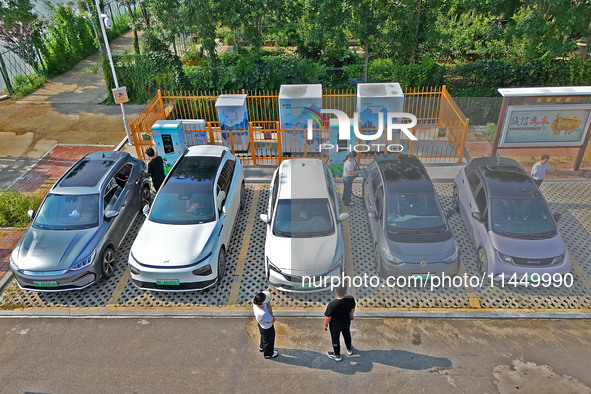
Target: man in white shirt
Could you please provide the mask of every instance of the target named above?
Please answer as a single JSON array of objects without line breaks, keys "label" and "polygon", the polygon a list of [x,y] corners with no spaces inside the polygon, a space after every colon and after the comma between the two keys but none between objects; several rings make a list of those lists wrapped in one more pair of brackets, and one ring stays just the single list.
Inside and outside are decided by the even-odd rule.
[{"label": "man in white shirt", "polygon": [[541,160],[535,163],[532,167],[531,174],[532,178],[538,187],[540,187],[544,179],[546,174],[551,168],[549,164],[548,165],[549,157],[547,154],[541,155]]},{"label": "man in white shirt", "polygon": [[271,294],[267,291],[257,293],[253,299],[253,309],[256,320],[257,320],[261,337],[259,351],[263,352],[265,359],[274,358],[278,356],[278,352],[274,350],[275,331],[274,326],[275,318],[270,304],[271,298]]},{"label": "man in white shirt", "polygon": [[355,170],[355,161],[357,156],[357,152],[353,151],[346,157],[343,167],[343,180],[344,186],[343,197],[343,201],[346,206],[350,206],[354,204],[351,201],[352,185],[354,178],[359,174],[359,170]]}]

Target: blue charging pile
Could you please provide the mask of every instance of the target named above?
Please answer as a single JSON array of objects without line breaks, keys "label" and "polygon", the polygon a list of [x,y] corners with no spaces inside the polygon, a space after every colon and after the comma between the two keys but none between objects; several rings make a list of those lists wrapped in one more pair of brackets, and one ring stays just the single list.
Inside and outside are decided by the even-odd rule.
[{"label": "blue charging pile", "polygon": [[158,155],[162,157],[164,162],[164,169],[166,175],[178,159],[187,148],[184,129],[183,125],[181,120],[157,120],[152,127],[152,131],[154,142]]},{"label": "blue charging pile", "polygon": [[234,152],[243,153],[248,152],[250,143],[249,132],[249,122],[246,98],[247,94],[222,94],[217,98],[215,106],[217,110],[220,127],[222,131],[221,135],[225,146],[231,147],[233,145]]}]

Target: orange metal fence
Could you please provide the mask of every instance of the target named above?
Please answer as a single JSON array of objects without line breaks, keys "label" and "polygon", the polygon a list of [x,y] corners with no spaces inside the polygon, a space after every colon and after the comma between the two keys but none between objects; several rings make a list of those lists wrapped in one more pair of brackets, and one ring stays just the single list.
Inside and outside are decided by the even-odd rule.
[{"label": "orange metal fence", "polygon": [[[326,159],[329,152],[320,150],[320,144],[328,142],[329,134],[326,130],[314,129],[314,139],[307,141],[307,129],[281,129],[279,122],[278,91],[256,92],[237,91],[227,92],[163,92],[159,91],[143,112],[130,125],[138,157],[146,161],[145,149],[152,146],[151,128],[156,120],[173,119],[205,119],[207,130],[196,130],[190,125],[184,126],[188,145],[214,144],[228,146],[246,165],[278,164],[284,159],[294,157],[316,157]],[[372,141],[368,149],[366,141],[357,141],[361,160],[386,152],[388,145],[399,144],[405,147],[405,152],[410,152],[420,158],[441,161],[462,161],[465,141],[469,122],[447,91],[446,86],[432,88],[418,88],[404,92],[404,111],[417,116],[418,122],[412,131],[419,141],[411,141],[401,134],[396,132],[392,141],[386,141],[386,132],[380,139]],[[222,131],[218,122],[215,104],[219,94],[247,93],[247,103],[249,118],[249,130]],[[323,95],[323,108],[338,109],[352,117],[356,109],[356,90],[324,90]],[[375,134],[374,130],[364,129],[362,133]]]}]

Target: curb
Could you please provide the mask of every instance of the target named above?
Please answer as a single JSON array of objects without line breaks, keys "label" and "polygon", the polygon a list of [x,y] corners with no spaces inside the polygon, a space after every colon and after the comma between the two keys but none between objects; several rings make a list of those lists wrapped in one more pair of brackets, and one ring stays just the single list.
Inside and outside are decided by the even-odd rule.
[{"label": "curb", "polygon": [[[238,309],[159,309],[111,308],[100,307],[102,308],[73,308],[61,310],[24,309],[0,311],[0,318],[252,318],[252,308]],[[359,310],[356,315],[357,319],[413,318],[444,319],[539,319],[550,320],[554,319],[567,320],[591,320],[591,312],[567,311],[563,312],[547,311],[525,311],[503,310],[475,311],[438,311],[406,310]],[[275,314],[279,317],[324,318],[324,309],[317,309],[287,310],[277,309]]]}]

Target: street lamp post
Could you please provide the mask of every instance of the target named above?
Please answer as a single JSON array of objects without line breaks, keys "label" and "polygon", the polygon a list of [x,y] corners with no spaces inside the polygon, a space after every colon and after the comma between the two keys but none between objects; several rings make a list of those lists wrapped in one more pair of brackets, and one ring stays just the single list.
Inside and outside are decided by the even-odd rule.
[{"label": "street lamp post", "polygon": [[[101,29],[109,62],[113,77],[116,90],[119,89],[119,85],[115,70],[113,61],[107,36],[105,28],[105,20],[107,17],[107,15],[102,13],[100,7],[99,0],[95,0],[97,11],[99,18],[99,22]],[[124,103],[120,103],[120,106],[122,114],[125,129],[129,145],[133,145],[133,141],[130,129],[128,124],[124,107]]]}]

